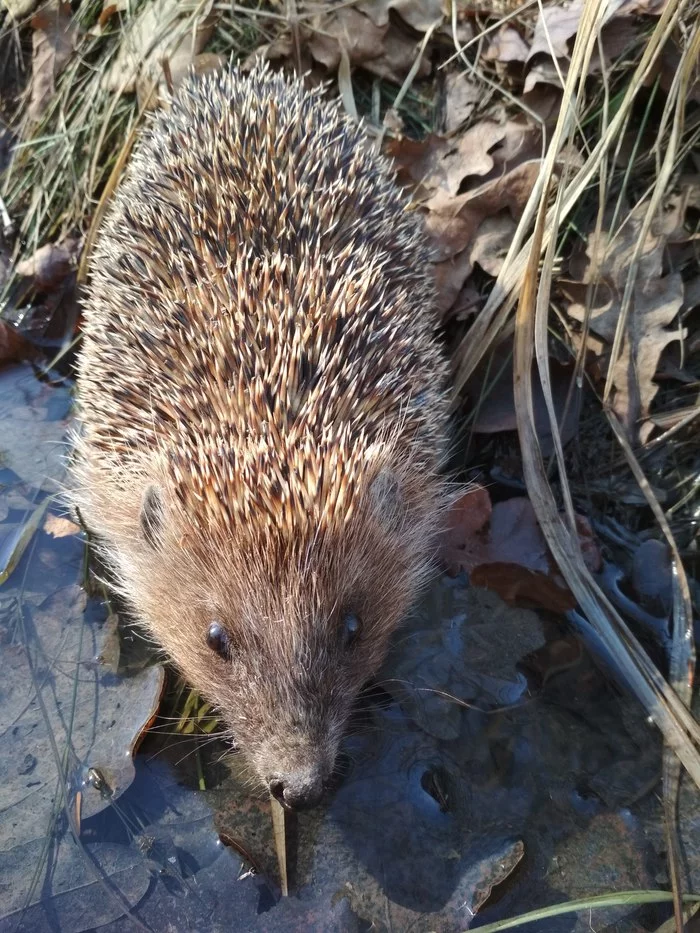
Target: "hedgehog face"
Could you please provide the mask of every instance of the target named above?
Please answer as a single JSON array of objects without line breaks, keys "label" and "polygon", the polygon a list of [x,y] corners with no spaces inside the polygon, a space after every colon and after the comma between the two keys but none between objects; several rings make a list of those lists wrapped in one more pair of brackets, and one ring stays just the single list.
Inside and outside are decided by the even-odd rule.
[{"label": "hedgehog face", "polygon": [[335,607],[329,595],[327,610],[321,609],[315,596],[301,587],[287,606],[286,618],[271,619],[266,612],[251,615],[243,622],[245,635],[241,636],[241,619],[234,609],[227,619],[211,621],[206,631],[206,641],[216,668],[216,698],[232,733],[262,782],[284,806],[297,809],[317,804],[334,769],[338,751],[355,698],[380,664],[391,632],[398,622],[395,612],[380,617],[368,609],[365,616],[355,609]]},{"label": "hedgehog face", "polygon": [[362,644],[363,622],[356,612],[333,612],[305,625],[300,624],[299,611],[304,599],[298,596],[294,622],[281,623],[276,639],[269,639],[269,620],[264,618],[247,621],[257,635],[246,644],[237,639],[238,619],[226,624],[216,620],[207,628],[207,645],[221,664],[217,693],[223,714],[237,742],[260,779],[274,797],[287,808],[299,809],[313,806],[318,803],[333,772],[338,750],[355,697],[373,671],[369,667],[377,654],[377,645]]},{"label": "hedgehog face", "polygon": [[[355,504],[355,520],[327,535],[314,535],[311,546],[292,552],[286,561],[268,544],[238,539],[207,548],[200,532],[172,533],[169,511],[153,487],[144,491],[140,516],[140,546],[152,555],[140,564],[148,569],[135,588],[141,604],[136,607],[148,626],[191,683],[216,706],[234,739],[261,781],[284,806],[297,809],[317,804],[333,772],[339,748],[356,696],[381,666],[390,637],[408,608],[426,561],[427,516],[423,516],[420,548],[416,550],[415,522],[405,522],[397,481],[385,471],[376,476],[363,500]],[[177,620],[164,615],[176,605]],[[173,591],[178,585],[183,589],[176,599]],[[164,580],[170,592],[163,595]]]}]

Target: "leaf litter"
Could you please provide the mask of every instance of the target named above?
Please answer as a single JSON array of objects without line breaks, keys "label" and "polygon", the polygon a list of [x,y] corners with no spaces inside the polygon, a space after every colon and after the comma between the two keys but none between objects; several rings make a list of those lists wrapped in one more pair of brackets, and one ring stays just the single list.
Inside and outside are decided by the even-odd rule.
[{"label": "leaf litter", "polygon": [[[76,327],[67,310],[77,249],[91,238],[101,213],[92,211],[145,109],[164,104],[188,67],[206,71],[234,54],[247,63],[257,55],[306,72],[311,84],[337,77],[346,109],[359,113],[394,164],[432,243],[442,322],[456,373],[457,468],[472,486],[451,511],[441,556],[452,575],[431,591],[387,665],[386,702],[372,710],[380,732],[351,739],[361,758],[335,796],[325,823],[300,823],[299,848],[284,847],[307,903],[279,911],[266,929],[291,920],[345,928],[362,920],[382,926],[389,904],[395,926],[442,923],[441,929],[465,929],[464,905],[500,916],[552,899],[542,879],[531,875],[528,893],[513,882],[492,906],[487,901],[524,857],[556,860],[556,886],[570,898],[610,887],[605,860],[622,839],[626,862],[615,877],[617,887],[659,887],[666,840],[656,845],[656,874],[640,863],[644,830],[661,825],[650,790],[659,778],[659,749],[638,706],[615,693],[598,670],[613,670],[651,708],[644,677],[664,700],[656,719],[668,738],[679,727],[697,743],[699,733],[669,696],[637,641],[654,632],[653,662],[666,671],[669,617],[686,618],[698,586],[682,574],[695,561],[697,493],[698,267],[697,118],[678,109],[699,99],[698,73],[687,65],[697,13],[692,2],[615,0],[594,11],[594,3],[499,3],[477,8],[402,0],[370,0],[333,6],[299,2],[292,8],[163,3],[72,8],[56,2],[10,28],[31,39],[32,57],[14,127],[21,144],[3,178],[2,203],[16,227],[3,302],[8,360],[16,359],[23,333],[49,348],[62,312],[64,347]],[[523,806],[502,804],[521,837],[499,836],[488,824],[472,846],[464,827],[484,825],[508,796],[502,769],[485,781],[491,795],[478,800],[485,749],[502,765],[537,755],[557,810],[522,823]],[[523,368],[524,309],[514,330],[511,314],[518,294],[525,309],[538,270],[548,285],[532,332],[538,358]],[[218,808],[239,840],[247,796],[228,785]],[[76,533],[51,513],[35,540],[74,548]],[[615,648],[601,621],[610,612],[605,593],[633,628]],[[26,436],[14,442],[18,463],[28,465],[44,428],[29,415]],[[5,497],[31,515],[37,492],[27,479]],[[83,605],[75,590],[65,589],[61,611],[75,621]],[[18,568],[35,559],[34,539],[7,505],[15,533],[33,548]],[[630,909],[605,914],[616,930],[634,923]],[[535,703],[529,725],[507,738],[509,724]],[[259,903],[274,903],[275,882],[257,880]],[[648,515],[650,495],[668,511],[664,527]],[[680,811],[691,814],[698,797],[685,781]],[[521,797],[531,777],[517,768],[510,789]],[[449,822],[425,822],[427,798]],[[570,111],[571,87],[581,68],[587,76]],[[42,543],[41,560],[52,570],[59,560]],[[37,295],[49,303],[58,294],[51,313],[37,313]],[[256,853],[261,813],[246,843]],[[623,806],[639,807],[630,823],[616,813]],[[538,202],[545,226],[531,238]],[[690,749],[675,743],[687,767],[694,767]],[[670,173],[659,170],[668,152],[676,154]],[[642,487],[636,456],[653,482]],[[267,879],[278,872],[271,843]],[[333,907],[318,908],[336,883]],[[605,736],[605,755],[588,738]],[[583,850],[588,875],[575,874]],[[410,850],[420,856],[411,863],[396,856]],[[564,812],[558,840],[550,834]],[[115,660],[114,642],[102,655]]]},{"label": "leaf litter", "polygon": [[[57,514],[45,510],[56,507],[53,496],[64,472],[60,458],[70,404],[68,391],[43,387],[28,368],[13,368],[0,375],[0,403],[6,452],[0,472],[0,499],[9,503],[2,530],[11,543],[15,527],[22,536],[11,552],[0,592],[0,631],[2,639],[3,688],[0,700],[0,730],[3,746],[0,799],[0,857],[3,891],[0,925],[20,917],[34,905],[51,906],[67,929],[85,929],[83,885],[91,884],[102,901],[104,894],[77,846],[71,840],[63,820],[69,812],[78,832],[81,824],[120,798],[134,779],[133,750],[144,727],[153,716],[162,687],[162,668],[153,665],[127,678],[118,675],[118,629],[103,624],[99,613],[87,612],[87,597],[81,585],[83,546],[77,527]],[[122,878],[123,860],[120,851],[107,846],[101,862],[107,874]],[[21,498],[41,502],[31,510],[29,521],[13,524],[19,503],[11,492],[21,490]],[[52,861],[53,895],[46,899],[37,872]],[[34,431],[24,448],[14,442],[32,420],[42,419],[43,432]],[[123,904],[107,903],[100,912],[91,907],[93,919],[114,917],[123,914]],[[46,462],[37,456],[39,435],[43,448],[55,451]],[[142,893],[143,879],[133,879]],[[125,882],[127,895],[137,893]]]}]

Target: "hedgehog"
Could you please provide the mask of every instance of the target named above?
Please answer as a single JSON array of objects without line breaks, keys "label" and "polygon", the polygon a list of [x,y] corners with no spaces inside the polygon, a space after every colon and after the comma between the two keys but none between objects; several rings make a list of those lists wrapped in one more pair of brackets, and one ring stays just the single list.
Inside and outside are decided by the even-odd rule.
[{"label": "hedgehog", "polygon": [[438,517],[448,498],[444,467],[448,429],[447,366],[438,331],[429,249],[421,225],[386,160],[372,153],[367,132],[318,90],[260,64],[247,72],[236,66],[185,81],[167,109],[150,118],[101,228],[90,262],[77,375],[79,422],[73,470],[73,502],[112,570],[114,585],[149,634],[199,693],[212,703],[255,776],[287,809],[315,806],[326,791],[353,705],[385,658],[389,641],[433,565]]}]

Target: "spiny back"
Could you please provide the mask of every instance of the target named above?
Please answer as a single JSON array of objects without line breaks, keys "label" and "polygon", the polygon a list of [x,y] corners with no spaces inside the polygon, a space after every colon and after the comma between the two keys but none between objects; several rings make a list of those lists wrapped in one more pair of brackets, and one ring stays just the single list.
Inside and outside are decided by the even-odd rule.
[{"label": "spiny back", "polygon": [[245,523],[289,529],[290,534],[344,522],[352,510],[356,490],[369,471],[378,471],[386,445],[405,448],[406,456],[430,471],[438,465],[445,418],[444,365],[434,339],[433,297],[425,245],[385,162],[370,154],[364,133],[333,105],[259,64],[249,76],[235,69],[187,82],[167,113],[156,116],[117,195],[93,257],[80,374],[85,443],[113,469],[126,476],[131,459],[142,464],[145,450],[166,459],[176,497],[209,525],[231,527]]}]

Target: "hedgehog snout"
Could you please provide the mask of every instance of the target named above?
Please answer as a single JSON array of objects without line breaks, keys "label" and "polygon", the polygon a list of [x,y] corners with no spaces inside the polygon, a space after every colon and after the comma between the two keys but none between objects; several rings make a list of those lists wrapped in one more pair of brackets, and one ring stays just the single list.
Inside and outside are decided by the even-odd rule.
[{"label": "hedgehog snout", "polygon": [[297,810],[313,808],[318,805],[324,794],[324,773],[318,765],[313,765],[299,770],[282,773],[274,773],[268,776],[267,782],[270,794],[287,809]]}]

